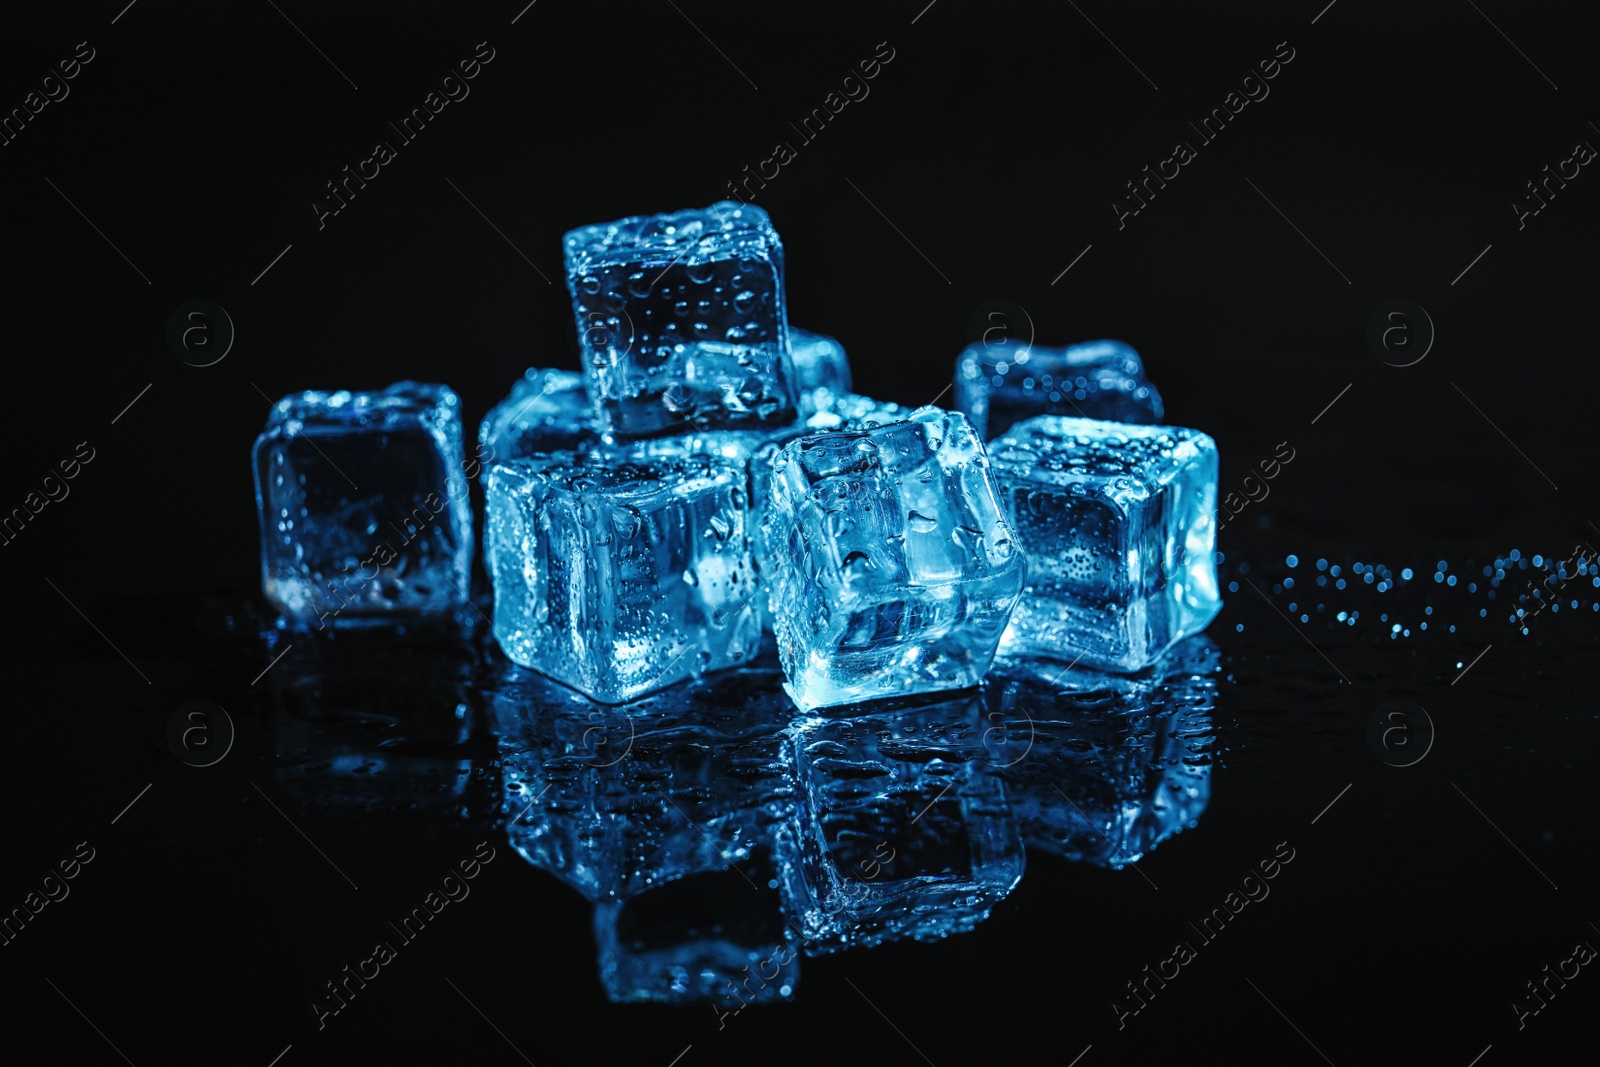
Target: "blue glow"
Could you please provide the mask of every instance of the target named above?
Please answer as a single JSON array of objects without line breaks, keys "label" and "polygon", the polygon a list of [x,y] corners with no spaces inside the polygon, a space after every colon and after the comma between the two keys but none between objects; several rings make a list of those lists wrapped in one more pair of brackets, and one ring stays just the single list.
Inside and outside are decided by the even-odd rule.
[{"label": "blue glow", "polygon": [[755,655],[761,638],[761,618],[754,596],[756,574],[748,530],[749,504],[743,464],[714,455],[664,456],[638,462],[581,458],[568,453],[494,464],[487,477],[486,565],[495,589],[493,632],[508,659],[541,671],[603,702],[621,701],[703,671],[738,665]]},{"label": "blue glow", "polygon": [[1002,512],[981,443],[964,416],[926,406],[901,422],[863,429],[812,433],[778,448],[755,474],[767,484],[760,551],[778,646],[792,696],[802,709],[976,685],[985,672],[1023,584],[1024,554]]},{"label": "blue glow", "polygon": [[1006,652],[1071,658],[1112,670],[1138,670],[1152,663],[1177,640],[1203,630],[1222,608],[1212,556],[1215,538],[1217,455],[1213,439],[1195,430],[1038,415],[991,443],[988,454],[1014,534],[1027,557],[1027,582],[1000,647]]},{"label": "blue glow", "polygon": [[621,438],[689,430],[744,429],[787,424],[796,416],[797,402],[785,307],[782,244],[764,209],[723,200],[703,209],[633,217],[571,230],[564,237],[566,274],[589,391],[604,429]]},{"label": "blue glow", "polygon": [[980,436],[989,441],[1008,431],[1014,424],[1038,415],[1059,415],[1153,425],[1163,419],[1163,403],[1157,390],[1144,376],[1142,363],[1136,351],[1122,342],[1110,340],[1091,341],[1065,347],[1050,347],[1020,343],[1017,339],[996,337],[967,347],[958,358],[954,376],[955,407],[969,416]]},{"label": "blue glow", "polygon": [[404,381],[377,392],[302,392],[278,400],[254,446],[253,461],[262,546],[263,592],[278,610],[303,624],[346,626],[407,617],[448,615],[464,607],[472,556],[472,515],[464,469],[460,400],[447,386]]}]

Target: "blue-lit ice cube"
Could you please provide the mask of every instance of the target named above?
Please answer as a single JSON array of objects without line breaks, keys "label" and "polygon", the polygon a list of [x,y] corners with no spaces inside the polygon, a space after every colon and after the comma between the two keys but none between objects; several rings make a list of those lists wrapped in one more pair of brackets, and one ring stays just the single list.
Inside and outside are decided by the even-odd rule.
[{"label": "blue-lit ice cube", "polygon": [[791,326],[789,330],[790,348],[795,375],[796,388],[803,394],[818,388],[828,388],[836,393],[849,394],[851,387],[850,365],[843,347],[835,338],[798,329]]},{"label": "blue-lit ice cube", "polygon": [[966,694],[931,705],[874,712],[862,707],[856,717],[806,724],[793,740],[798,817],[779,826],[777,853],[786,905],[799,923],[805,952],[812,955],[908,937],[929,941],[973,928],[1020,881],[1024,867],[1024,845],[1008,807],[1005,788],[983,759],[978,696]]},{"label": "blue-lit ice cube", "polygon": [[507,836],[518,853],[595,901],[622,900],[697,872],[744,870],[770,846],[774,822],[792,818],[792,787],[785,730],[792,707],[783,692],[778,664],[764,657],[756,666],[718,672],[668,688],[624,705],[603,705],[531,671],[509,667],[489,690],[503,772]]},{"label": "blue-lit ice cube", "polygon": [[781,425],[795,418],[796,399],[785,308],[781,242],[765,211],[752,205],[723,200],[703,209],[634,217],[572,230],[564,238],[566,274],[577,320],[581,353],[598,416],[609,435],[626,438],[699,430]]},{"label": "blue-lit ice cube", "polygon": [[996,499],[995,485],[981,444],[964,416],[930,407],[919,409],[903,421],[866,428],[812,433],[785,444],[757,474],[768,479],[759,542],[763,585],[767,590],[789,691],[802,709],[976,685],[984,674],[1023,582],[1023,562]]},{"label": "blue-lit ice cube", "polygon": [[1214,643],[1199,635],[1179,643],[1159,665],[1143,675],[1130,678],[1039,659],[998,657],[985,684],[986,714],[985,747],[995,773],[1006,781],[1011,807],[1028,846],[1078,861],[1119,868],[1137,861],[1170,836],[1196,824],[1209,802],[1214,731],[1210,722],[1221,655]]},{"label": "blue-lit ice cube", "polygon": [[465,475],[459,398],[447,386],[404,381],[377,392],[307,392],[289,395],[276,403],[252,454],[262,542],[263,589],[268,599],[284,614],[319,628],[419,616],[446,615],[465,604],[472,554],[472,516]]},{"label": "blue-lit ice cube", "polygon": [[747,474],[744,465],[711,455],[669,457],[634,463],[559,453],[493,465],[487,477],[487,565],[495,589],[493,633],[509,659],[559,680],[602,702],[619,702],[704,671],[739,665],[759,651],[760,616],[752,602],[756,576],[749,535]]},{"label": "blue-lit ice cube", "polygon": [[1064,347],[971,344],[958,358],[953,382],[956,407],[967,414],[985,441],[1004,434],[1013,424],[1036,415],[1049,414],[1144,424],[1161,423],[1164,405],[1156,388],[1145,378],[1141,359],[1132,347],[1114,340],[1097,340]]},{"label": "blue-lit ice cube", "polygon": [[602,984],[612,1002],[711,1003],[723,1012],[738,1012],[744,1005],[792,999],[799,975],[799,952],[781,909],[770,853],[765,850],[735,869],[691,873],[623,900],[596,904],[594,926]]},{"label": "blue-lit ice cube", "polygon": [[1192,429],[1040,416],[1018,424],[989,446],[989,455],[1015,537],[1027,560],[1027,584],[1001,644],[1006,654],[1041,654],[1114,670],[1133,671],[1149,665],[1177,640],[1202,631],[1221,608],[1214,561],[1218,457],[1212,438]]},{"label": "blue-lit ice cube", "polygon": [[517,381],[508,397],[490,410],[480,426],[478,457],[484,465],[552,452],[584,449],[598,443],[599,436],[581,374],[570,371],[530,368]]}]

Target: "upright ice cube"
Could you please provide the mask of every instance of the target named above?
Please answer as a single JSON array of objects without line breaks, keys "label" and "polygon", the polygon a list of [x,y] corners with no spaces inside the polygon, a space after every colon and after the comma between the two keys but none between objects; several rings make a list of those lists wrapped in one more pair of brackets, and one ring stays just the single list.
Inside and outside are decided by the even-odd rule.
[{"label": "upright ice cube", "polygon": [[849,394],[851,387],[850,367],[843,346],[834,338],[791,327],[789,331],[791,356],[793,363],[797,390],[803,393],[819,388],[826,388],[841,394]]},{"label": "upright ice cube", "polygon": [[776,889],[770,852],[764,850],[737,869],[691,873],[624,900],[596,904],[594,926],[602,984],[612,1002],[709,1003],[735,1013],[746,1004],[791,999],[799,976],[799,950],[793,944]]},{"label": "upright ice cube", "polygon": [[812,955],[908,937],[929,941],[973,928],[1020,881],[1024,866],[1023,842],[1008,808],[1005,788],[982,759],[978,697],[966,693],[934,704],[876,712],[807,725],[797,732],[793,743],[799,815],[778,828],[778,856],[785,902],[798,920],[806,952]]},{"label": "upright ice cube", "polygon": [[782,425],[795,417],[796,400],[785,309],[781,242],[764,209],[724,200],[702,209],[633,217],[571,230],[564,237],[566,271],[590,393],[605,431],[619,439],[685,431]]},{"label": "upright ice cube", "polygon": [[319,628],[410,617],[446,615],[465,604],[472,554],[472,516],[465,477],[459,398],[446,386],[403,381],[376,392],[305,392],[286,396],[273,406],[265,429],[255,442],[253,459],[262,544],[263,590],[282,613]]},{"label": "upright ice cube", "polygon": [[749,536],[747,479],[743,465],[709,454],[628,462],[560,453],[493,465],[487,478],[487,562],[494,589],[494,635],[508,657],[605,702],[619,702],[705,671],[738,665],[757,653],[760,639],[760,617],[751,601],[756,577]]},{"label": "upright ice cube", "polygon": [[1141,359],[1132,347],[1114,340],[1097,340],[1064,347],[973,344],[962,352],[955,367],[954,388],[956,407],[967,414],[985,441],[1004,434],[1015,423],[1042,413],[1144,424],[1161,423],[1164,405],[1154,385],[1145,378]]},{"label": "upright ice cube", "polygon": [[997,502],[995,486],[981,443],[963,415],[926,407],[902,421],[866,428],[812,433],[785,444],[760,474],[769,480],[760,545],[762,570],[789,692],[802,709],[970,686],[982,679],[1023,582],[1023,560]]},{"label": "upright ice cube", "polygon": [[1083,664],[1133,672],[1150,664],[1179,639],[1202,631],[1221,607],[1214,561],[1218,457],[1212,438],[1192,429],[1040,416],[1019,424],[989,446],[989,454],[1016,540],[1027,559],[1027,584],[1000,647],[1007,653],[1082,659]]},{"label": "upright ice cube", "polygon": [[1168,837],[1196,824],[1210,800],[1211,751],[1216,737],[1211,722],[1220,654],[1215,644],[1200,635],[1179,643],[1155,671],[1131,679],[1077,666],[1064,672],[1059,661],[998,657],[985,684],[985,741],[995,773],[1005,781],[1012,808],[1027,845],[1077,861],[1118,868],[1138,861]]},{"label": "upright ice cube", "polygon": [[581,374],[562,370],[530,368],[515,383],[509,396],[489,411],[480,426],[478,457],[484,465],[546,453],[587,448],[598,442],[599,435]]}]

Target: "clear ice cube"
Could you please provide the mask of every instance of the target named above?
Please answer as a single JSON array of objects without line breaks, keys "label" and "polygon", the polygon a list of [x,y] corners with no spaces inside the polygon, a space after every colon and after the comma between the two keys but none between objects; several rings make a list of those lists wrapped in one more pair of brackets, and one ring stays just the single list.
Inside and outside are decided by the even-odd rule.
[{"label": "clear ice cube", "polygon": [[581,353],[597,413],[607,433],[620,439],[679,432],[781,425],[795,418],[796,399],[785,308],[781,242],[764,209],[724,200],[702,209],[633,217],[571,230],[564,237],[566,276],[577,320]]},{"label": "clear ice cube", "polygon": [[495,590],[493,632],[506,656],[605,702],[619,702],[701,672],[739,665],[759,651],[760,617],[752,601],[756,576],[749,535],[746,467],[716,456],[700,455],[627,462],[559,453],[494,465],[487,476],[487,564]]},{"label": "clear ice cube", "polygon": [[645,1002],[684,1004],[708,1002],[735,1013],[745,1005],[792,999],[799,976],[799,951],[793,944],[775,887],[770,853],[765,851],[735,869],[691,873],[623,900],[596,904],[594,918],[600,977],[609,999],[616,1003]]},{"label": "clear ice cube", "polygon": [[849,394],[851,387],[850,366],[843,346],[832,337],[798,329],[791,326],[789,330],[791,356],[794,368],[796,388],[802,395],[818,388],[828,388],[836,393]]},{"label": "clear ice cube", "polygon": [[930,407],[919,409],[902,421],[864,428],[811,433],[783,445],[756,474],[767,479],[760,537],[761,567],[789,692],[802,709],[970,686],[982,679],[1023,582],[1023,560],[997,502],[995,486],[982,445],[964,416]]},{"label": "clear ice cube", "polygon": [[253,460],[262,545],[263,592],[280,612],[317,629],[413,617],[447,615],[465,605],[472,554],[472,515],[465,476],[459,398],[446,386],[404,381],[377,392],[302,392],[278,400],[254,446]]},{"label": "clear ice cube", "polygon": [[1174,642],[1203,630],[1221,608],[1214,558],[1218,457],[1213,439],[1197,430],[1038,415],[990,443],[989,455],[1016,541],[1027,560],[1027,583],[1001,643],[1006,654],[1080,658],[1084,665],[1134,672],[1156,661]]},{"label": "clear ice cube", "polygon": [[1154,425],[1163,419],[1163,404],[1156,387],[1145,378],[1142,363],[1135,349],[1117,340],[1097,340],[1064,347],[973,344],[963,351],[957,361],[954,379],[955,407],[967,414],[985,441],[1005,433],[1015,423],[1040,414],[1049,414]]},{"label": "clear ice cube", "polygon": [[1020,881],[1024,867],[1024,844],[1008,806],[1005,787],[983,758],[979,697],[967,693],[937,703],[885,711],[860,708],[854,717],[807,723],[792,741],[799,813],[778,827],[777,853],[786,905],[799,924],[804,950],[809,956],[904,938],[933,940],[973,928]]},{"label": "clear ice cube", "polygon": [[1209,802],[1214,731],[1211,723],[1220,653],[1215,644],[1202,635],[1180,642],[1158,667],[1135,679],[1077,667],[1066,670],[1055,660],[997,658],[985,685],[985,744],[996,774],[1005,780],[1012,809],[1027,845],[1071,860],[1117,868],[1136,862],[1172,835],[1195,825]]},{"label": "clear ice cube", "polygon": [[530,368],[517,381],[508,397],[490,410],[480,426],[478,457],[484,465],[553,452],[586,449],[598,442],[599,436],[581,374],[570,371]]},{"label": "clear ice cube", "polygon": [[519,854],[595,901],[626,899],[694,872],[742,870],[770,846],[774,821],[790,818],[793,805],[784,728],[792,709],[782,691],[777,663],[767,661],[682,683],[625,705],[603,705],[533,672],[509,666],[488,694],[499,740],[508,839]]}]

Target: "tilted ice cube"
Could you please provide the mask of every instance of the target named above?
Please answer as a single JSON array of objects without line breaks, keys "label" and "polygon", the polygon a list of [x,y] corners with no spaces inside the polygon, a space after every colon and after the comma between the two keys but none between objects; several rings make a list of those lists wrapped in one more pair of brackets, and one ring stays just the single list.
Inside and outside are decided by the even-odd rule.
[{"label": "tilted ice cube", "polygon": [[738,1011],[746,1004],[791,999],[799,979],[799,953],[781,909],[769,850],[764,850],[735,869],[691,873],[623,900],[596,904],[594,924],[601,981],[612,1002],[711,1003],[719,1008],[719,1016]]},{"label": "tilted ice cube", "polygon": [[796,402],[785,309],[781,242],[765,211],[752,205],[723,200],[703,209],[633,217],[571,230],[564,237],[567,283],[573,299],[581,351],[591,395],[604,428],[618,439],[699,430],[781,425],[795,418]]},{"label": "tilted ice cube", "polygon": [[1136,671],[1155,661],[1175,641],[1203,630],[1221,607],[1214,561],[1218,457],[1211,437],[1191,429],[1040,416],[1018,424],[989,446],[989,454],[1016,540],[1027,559],[1027,584],[1001,644],[1006,654],[1031,654],[1063,658],[1115,670]]},{"label": "tilted ice cube", "polygon": [[484,465],[546,453],[587,448],[596,443],[599,436],[581,374],[568,371],[530,368],[517,381],[508,397],[490,410],[480,426],[478,457]]},{"label": "tilted ice cube", "polygon": [[973,344],[963,351],[957,361],[954,380],[955,407],[967,414],[985,441],[1002,435],[1015,423],[1037,415],[1050,414],[1145,424],[1162,422],[1163,402],[1154,385],[1144,378],[1143,365],[1136,351],[1122,342],[1101,339],[1064,347],[1006,344]]},{"label": "tilted ice cube", "polygon": [[1023,581],[1023,562],[1000,510],[984,449],[963,415],[922,407],[905,420],[869,428],[812,433],[786,444],[759,474],[769,480],[760,544],[762,581],[767,590],[789,692],[802,709],[976,685],[985,672]]},{"label": "tilted ice cube", "polygon": [[985,746],[995,773],[1006,781],[1011,807],[1028,845],[1072,860],[1119,868],[1137,861],[1167,838],[1196,823],[1210,800],[1211,750],[1216,736],[1210,723],[1221,653],[1206,637],[1183,640],[1147,675],[1130,678],[1039,659],[998,657],[985,684],[986,715]]},{"label": "tilted ice cube", "polygon": [[506,831],[512,845],[527,861],[553,874],[593,901],[623,899],[697,872],[743,869],[771,843],[773,822],[792,817],[792,784],[784,766],[789,755],[783,730],[792,708],[781,689],[781,671],[769,660],[754,667],[725,671],[679,684],[625,705],[602,705],[533,672],[508,667],[490,693],[504,776]]},{"label": "tilted ice cube", "polygon": [[756,576],[749,535],[747,476],[742,464],[707,455],[625,462],[559,453],[494,465],[487,476],[487,564],[494,588],[494,635],[509,658],[573,686],[597,700],[619,702],[704,671],[738,665],[756,654],[761,636],[759,614],[751,602]]},{"label": "tilted ice cube", "polygon": [[803,394],[818,388],[827,388],[837,393],[848,394],[851,388],[850,366],[842,345],[835,338],[798,329],[791,326],[789,330],[790,349],[795,375],[796,388]]},{"label": "tilted ice cube", "polygon": [[253,459],[262,544],[264,594],[281,612],[318,628],[415,616],[446,614],[465,604],[472,552],[472,516],[465,477],[459,399],[447,386],[404,381],[377,392],[303,392],[278,400],[254,446]]},{"label": "tilted ice cube", "polygon": [[779,826],[777,851],[785,902],[799,924],[805,951],[812,955],[908,937],[929,941],[973,928],[1019,882],[1024,869],[1024,846],[1007,804],[1005,787],[982,758],[978,696],[964,694],[929,705],[860,714],[855,717],[810,724],[798,730],[793,742],[799,815]]}]

